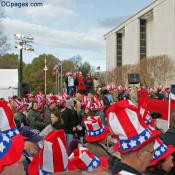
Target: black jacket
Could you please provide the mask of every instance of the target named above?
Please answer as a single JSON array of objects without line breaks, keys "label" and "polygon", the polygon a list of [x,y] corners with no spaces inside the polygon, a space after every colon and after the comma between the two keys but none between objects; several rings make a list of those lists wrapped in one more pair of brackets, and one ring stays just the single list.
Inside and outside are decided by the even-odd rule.
[{"label": "black jacket", "polygon": [[73,110],[72,110],[68,108],[67,108],[63,111],[62,116],[62,117],[64,124],[64,126],[63,127],[66,134],[73,134],[73,127],[76,127],[76,116]]},{"label": "black jacket", "polygon": [[120,172],[123,171],[125,171],[129,173],[133,173],[135,175],[141,175],[143,174],[139,172],[133,168],[128,165],[125,164],[117,160],[115,160],[115,162],[113,166],[112,173],[114,175],[115,175]]}]

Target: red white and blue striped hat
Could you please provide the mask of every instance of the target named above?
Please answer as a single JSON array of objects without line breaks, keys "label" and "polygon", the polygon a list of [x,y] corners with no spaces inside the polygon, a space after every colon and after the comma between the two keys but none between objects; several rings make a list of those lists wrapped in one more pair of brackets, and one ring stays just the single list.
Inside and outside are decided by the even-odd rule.
[{"label": "red white and blue striped hat", "polygon": [[161,133],[157,131],[150,131],[150,130],[144,122],[141,116],[137,107],[129,100],[123,100],[117,102],[110,107],[109,107],[107,111],[107,115],[110,127],[113,133],[118,136],[119,140],[119,146],[118,151],[122,153],[130,152],[136,150],[140,148],[144,145],[151,142],[153,140]]},{"label": "red white and blue striped hat", "polygon": [[160,138],[157,138],[154,145],[154,152],[151,163],[150,162],[150,166],[154,166],[155,165],[160,161],[166,158],[175,152],[175,147],[171,145],[166,146]]},{"label": "red white and blue striped hat", "polygon": [[145,103],[144,103],[140,106],[140,110],[139,108],[140,112],[140,114],[142,117],[146,125],[154,126],[155,124],[155,123],[150,114],[150,113],[147,108],[147,104]]},{"label": "red white and blue striped hat", "polygon": [[15,106],[18,111],[28,107],[29,106],[29,102],[28,104],[27,99],[23,98],[21,98],[21,101],[17,100],[18,99],[13,99],[13,101],[15,105]]},{"label": "red white and blue striped hat", "polygon": [[82,97],[81,101],[81,105],[82,107],[86,107],[87,104],[89,100],[88,100],[87,96],[83,94],[81,97]]},{"label": "red white and blue striped hat", "polygon": [[10,138],[14,137],[20,134],[19,133],[19,132],[14,121],[14,116],[12,111],[10,107],[9,106],[8,102],[1,100],[0,101],[0,131],[4,134],[5,134]]},{"label": "red white and blue striped hat", "polygon": [[104,110],[106,107],[104,104],[102,99],[98,98],[97,100],[93,102],[93,110],[95,111]]},{"label": "red white and blue striped hat", "polygon": [[22,154],[24,147],[24,140],[20,138],[23,138],[19,136],[14,137],[11,139],[1,132],[0,133],[0,172],[2,171],[4,166],[10,165],[14,163],[19,160]]},{"label": "red white and blue striped hat", "polygon": [[53,130],[45,136],[44,141],[44,145],[39,154],[35,156],[30,165],[29,166],[29,174],[32,175],[48,174],[60,172],[68,171],[68,156],[66,146],[66,137],[64,131],[65,130]]},{"label": "red white and blue striped hat", "polygon": [[109,134],[109,129],[108,127],[103,125],[101,120],[100,116],[89,116],[85,121],[84,119],[84,123],[86,128],[86,135],[85,137],[86,141],[91,142],[95,142],[107,137]]},{"label": "red white and blue striped hat", "polygon": [[75,168],[80,170],[84,173],[91,172],[95,170],[96,171],[100,171],[107,167],[108,163],[107,158],[104,156],[103,156],[99,158],[95,156],[91,153],[89,149],[82,147],[78,147],[80,148],[75,149],[71,155],[69,156],[70,164],[75,167]]},{"label": "red white and blue striped hat", "polygon": [[116,90],[117,88],[117,86],[115,82],[112,82],[111,85],[111,90]]}]

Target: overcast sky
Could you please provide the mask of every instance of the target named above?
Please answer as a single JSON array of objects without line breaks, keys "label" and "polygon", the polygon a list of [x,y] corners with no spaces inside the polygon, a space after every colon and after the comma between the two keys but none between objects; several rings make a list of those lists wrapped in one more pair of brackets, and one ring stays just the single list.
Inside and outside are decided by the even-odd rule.
[{"label": "overcast sky", "polygon": [[[40,54],[45,53],[52,54],[62,59],[66,59],[76,55],[80,55],[83,57],[83,61],[87,61],[96,67],[100,65],[103,71],[106,67],[106,59],[104,34],[112,29],[125,19],[132,15],[143,8],[151,2],[151,0],[9,0],[12,2],[43,2],[43,7],[25,7],[19,8],[1,7],[5,14],[3,21],[4,30],[8,37],[8,40],[12,48],[10,51],[18,53],[18,50],[12,49],[15,44],[13,35],[16,33],[21,33],[25,35],[30,35],[34,37],[34,47],[35,51],[33,53],[29,52],[24,52],[24,61],[28,63],[32,61],[32,59]],[[0,0],[1,4],[2,0]]]}]

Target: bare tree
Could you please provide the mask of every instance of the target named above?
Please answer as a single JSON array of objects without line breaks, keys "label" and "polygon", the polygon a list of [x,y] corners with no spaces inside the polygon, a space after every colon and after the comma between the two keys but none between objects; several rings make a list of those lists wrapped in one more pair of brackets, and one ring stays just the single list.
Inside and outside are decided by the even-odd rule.
[{"label": "bare tree", "polygon": [[2,7],[0,9],[0,55],[3,55],[9,48],[10,47],[8,43],[7,45],[7,37],[4,33],[4,29],[2,23],[2,21],[4,17],[4,15]]}]

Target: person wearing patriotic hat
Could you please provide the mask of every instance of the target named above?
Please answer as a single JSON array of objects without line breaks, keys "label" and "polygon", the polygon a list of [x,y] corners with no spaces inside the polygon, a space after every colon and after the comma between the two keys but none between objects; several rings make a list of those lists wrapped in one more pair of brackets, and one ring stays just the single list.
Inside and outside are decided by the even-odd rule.
[{"label": "person wearing patriotic hat", "polygon": [[[0,145],[0,170],[1,174],[7,174],[15,175],[13,171],[12,170],[12,168],[17,168],[19,164],[19,159],[20,161],[20,165],[22,165],[22,161],[20,160],[21,158],[24,147],[24,140],[23,136],[20,135],[18,130],[15,125],[13,113],[10,107],[9,106],[8,102],[0,100]],[[22,170],[24,173],[23,168],[24,170],[23,166],[21,166],[16,170],[22,174],[23,175]],[[8,172],[13,172],[11,173],[6,173]]]},{"label": "person wearing patriotic hat", "polygon": [[46,175],[50,175],[54,173],[63,172],[70,170],[70,167],[68,161],[68,156],[66,146],[66,138],[65,134],[63,130],[54,130],[49,133],[48,133],[44,139],[44,143],[43,147],[40,151],[33,159],[28,169],[29,175],[39,175],[41,174]]},{"label": "person wearing patriotic hat", "polygon": [[99,171],[97,172],[103,171],[104,173],[106,169],[107,170],[108,161],[106,157],[104,156],[98,157],[93,155],[91,151],[89,149],[79,146],[81,147],[79,147],[73,151],[73,152],[69,157],[69,159],[71,166],[75,167],[75,169],[78,169],[82,171],[82,173],[86,173],[91,172],[93,175],[93,171]]},{"label": "person wearing patriotic hat", "polygon": [[85,147],[89,149],[95,156],[99,157],[103,155],[107,157],[108,161],[108,169],[111,171],[114,158],[108,151],[108,141],[107,136],[108,138],[109,132],[110,132],[108,127],[102,124],[102,122],[100,118],[100,116],[89,116],[84,122],[86,128],[86,132],[85,139],[87,142],[85,145]]},{"label": "person wearing patriotic hat", "polygon": [[151,161],[154,149],[154,144],[155,140],[160,134],[160,132],[155,130],[154,131],[149,129],[148,127],[144,122],[137,107],[129,100],[124,100],[117,102],[110,107],[107,111],[107,115],[110,127],[112,131],[118,138],[118,142],[115,146],[114,148],[121,153],[121,162],[117,161],[114,166],[113,169],[112,173],[116,175],[128,175],[126,174],[140,175],[144,172],[149,165]]},{"label": "person wearing patriotic hat", "polygon": [[46,97],[46,102],[48,106],[49,107],[45,110],[44,111],[44,122],[47,127],[51,122],[50,115],[51,117],[51,111],[53,110],[57,110],[57,104],[56,106],[57,98],[57,97],[53,95],[50,97]]},{"label": "person wearing patriotic hat", "polygon": [[27,118],[28,124],[31,128],[36,129],[40,131],[43,129],[44,129],[45,125],[45,124],[42,118],[41,117],[42,112],[40,110],[40,103],[38,101],[34,101],[33,104],[32,108],[29,110],[28,116]]},{"label": "person wearing patriotic hat", "polygon": [[148,171],[147,175],[156,175],[154,174],[163,175],[169,175],[170,170],[174,167],[173,159],[172,155],[175,151],[175,147],[171,145],[166,146],[161,139],[157,138],[155,143],[154,146],[154,152],[150,166],[147,171]]}]

